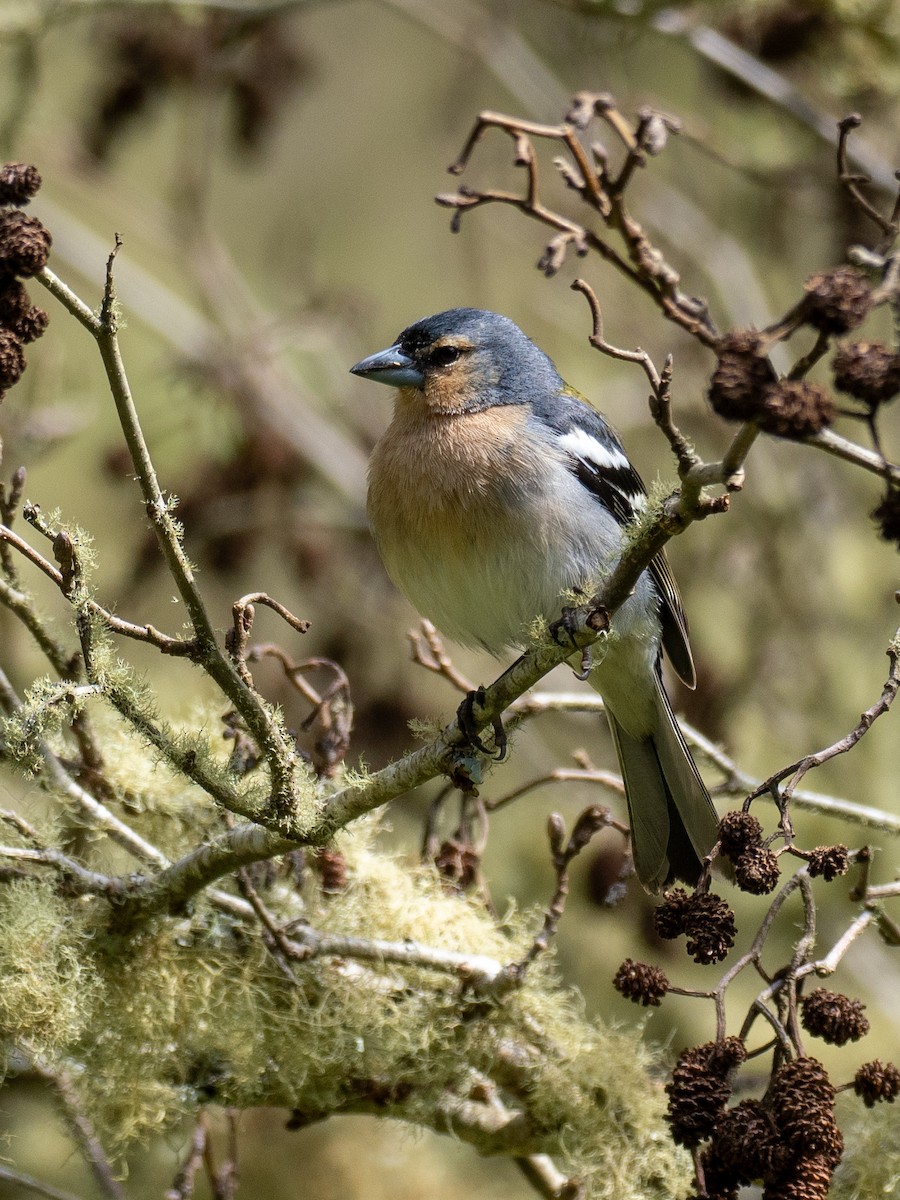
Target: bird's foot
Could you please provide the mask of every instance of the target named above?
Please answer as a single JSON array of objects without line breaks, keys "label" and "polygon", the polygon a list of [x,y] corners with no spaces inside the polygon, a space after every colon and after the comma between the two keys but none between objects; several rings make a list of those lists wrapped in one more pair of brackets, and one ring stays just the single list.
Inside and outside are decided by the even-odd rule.
[{"label": "bird's foot", "polygon": [[[574,649],[579,648],[576,636],[579,629],[578,610],[567,606],[561,609],[561,617],[549,624],[549,631],[554,641],[560,646],[568,644]],[[593,658],[590,646],[583,646],[581,650],[581,669],[574,671],[576,678],[584,682],[590,674],[593,667]]]},{"label": "bird's foot", "polygon": [[478,732],[478,725],[474,711],[476,704],[483,706],[485,697],[485,690],[483,686],[468,692],[457,710],[457,722],[461,732],[468,743],[479,752],[496,758],[498,762],[505,758],[508,745],[508,739],[500,717],[493,718],[491,723],[493,728],[494,742],[493,749],[484,744]]},{"label": "bird's foot", "polygon": [[563,606],[560,618],[549,623],[549,632],[554,642],[561,646],[568,643],[573,649],[577,649],[576,633],[578,632],[578,611],[575,607]]}]

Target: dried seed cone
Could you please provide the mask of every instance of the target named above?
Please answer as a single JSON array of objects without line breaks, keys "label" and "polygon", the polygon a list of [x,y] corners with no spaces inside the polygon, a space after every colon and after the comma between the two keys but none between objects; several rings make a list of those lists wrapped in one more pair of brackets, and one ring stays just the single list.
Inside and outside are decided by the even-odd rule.
[{"label": "dried seed cone", "polygon": [[724,814],[719,823],[718,836],[722,853],[733,860],[749,849],[758,846],[762,839],[762,827],[757,817],[750,813],[742,810],[733,810]]},{"label": "dried seed cone", "polygon": [[885,541],[894,542],[900,547],[900,488],[889,486],[881,501],[872,512],[871,516],[878,526],[880,535]]},{"label": "dried seed cone", "polygon": [[0,389],[6,389],[16,383],[21,376],[26,366],[26,362],[21,340],[12,330],[0,328]]},{"label": "dried seed cone", "polygon": [[747,1056],[746,1048],[740,1037],[734,1036],[728,1036],[719,1041],[710,1043],[711,1049],[709,1061],[712,1068],[724,1072],[728,1072],[745,1061]]},{"label": "dried seed cone", "polygon": [[14,209],[4,214],[0,220],[0,265],[6,273],[26,277],[35,276],[46,264],[52,242],[51,234],[37,218],[29,216],[20,210]]},{"label": "dried seed cone", "polygon": [[696,894],[692,897],[685,931],[687,936],[686,949],[696,963],[705,964],[718,962],[724,959],[734,944],[736,933],[734,914],[722,898],[712,893]]},{"label": "dried seed cone", "polygon": [[770,1098],[770,1111],[782,1137],[796,1157],[825,1157],[833,1160],[833,1166],[839,1162],[843,1148],[843,1141],[834,1119],[834,1105],[835,1091],[821,1063],[812,1058],[805,1057],[792,1060],[781,1067],[774,1076]]},{"label": "dried seed cone", "polygon": [[875,1103],[882,1101],[892,1103],[900,1093],[900,1069],[892,1063],[883,1063],[877,1059],[860,1066],[854,1078],[854,1090],[863,1100],[866,1107],[873,1107]]},{"label": "dried seed cone", "polygon": [[718,361],[710,381],[708,397],[714,412],[726,419],[740,421],[754,421],[768,389],[776,380],[776,375],[763,350],[763,340],[757,331],[750,329],[737,329],[722,336],[717,347]]},{"label": "dried seed cone", "polygon": [[834,1166],[826,1156],[810,1156],[795,1161],[788,1169],[767,1181],[763,1194],[763,1200],[826,1200],[829,1192]]},{"label": "dried seed cone", "polygon": [[34,165],[19,163],[8,163],[0,168],[0,204],[14,204],[19,205],[27,203],[38,191],[42,182],[40,174]]},{"label": "dried seed cone", "polygon": [[846,874],[849,869],[849,851],[847,845],[837,844],[833,846],[818,846],[810,854],[808,868],[809,875],[813,877],[822,876],[827,882],[831,882],[836,876]]},{"label": "dried seed cone", "polygon": [[702,1151],[701,1160],[704,1175],[706,1200],[738,1200],[738,1191],[743,1181],[742,1177],[719,1152],[716,1139]]},{"label": "dried seed cone", "polygon": [[680,936],[685,932],[691,903],[691,897],[683,888],[675,887],[664,894],[663,900],[654,911],[654,927],[659,937],[670,941]]},{"label": "dried seed cone", "polygon": [[822,332],[832,334],[843,334],[859,326],[869,314],[872,304],[871,290],[866,276],[856,267],[844,265],[827,272],[816,273],[807,280],[804,286],[806,294],[804,313],[807,323]]},{"label": "dried seed cone", "polygon": [[30,344],[43,335],[49,324],[49,313],[37,306],[32,305],[13,323],[12,328],[24,344]]},{"label": "dried seed cone", "polygon": [[673,1071],[672,1079],[665,1089],[669,1097],[667,1117],[675,1142],[688,1148],[693,1148],[712,1135],[718,1118],[728,1100],[731,1089],[727,1077],[735,1051],[730,1047],[723,1051],[723,1043],[710,1042],[686,1050],[681,1054]]},{"label": "dried seed cone", "polygon": [[12,327],[15,322],[26,313],[31,305],[30,297],[24,285],[16,277],[8,276],[0,284],[0,324],[4,327]]},{"label": "dried seed cone", "polygon": [[774,852],[762,846],[753,846],[734,859],[735,881],[740,889],[753,895],[762,895],[770,893],[777,887],[779,880],[779,870],[778,859]]},{"label": "dried seed cone", "polygon": [[764,404],[752,419],[765,431],[773,435],[787,438],[800,439],[813,435],[833,423],[836,413],[834,402],[827,390],[820,385],[804,380],[780,380],[768,389]]},{"label": "dried seed cone", "polygon": [[652,965],[634,961],[628,958],[619,967],[613,980],[613,985],[620,994],[633,1002],[648,1006],[658,1007],[669,988],[669,982],[664,972],[659,968]]},{"label": "dried seed cone", "polygon": [[749,1184],[771,1170],[779,1150],[779,1137],[772,1118],[760,1100],[748,1099],[723,1112],[717,1120],[712,1146],[713,1155],[739,1184]]},{"label": "dried seed cone", "polygon": [[851,1041],[856,1041],[869,1032],[869,1022],[864,1014],[865,1004],[820,986],[801,1000],[803,1027],[814,1036],[821,1037],[825,1042],[839,1046]]},{"label": "dried seed cone", "polygon": [[843,344],[836,352],[832,361],[833,382],[837,389],[862,401],[874,409],[894,397],[900,390],[900,355],[882,342],[857,341]]}]

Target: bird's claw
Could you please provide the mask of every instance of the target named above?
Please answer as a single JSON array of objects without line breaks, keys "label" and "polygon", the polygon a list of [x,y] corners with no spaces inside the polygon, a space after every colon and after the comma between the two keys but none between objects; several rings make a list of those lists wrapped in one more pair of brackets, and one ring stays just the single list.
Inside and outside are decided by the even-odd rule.
[{"label": "bird's claw", "polygon": [[562,647],[566,641],[574,648],[578,648],[575,635],[578,629],[577,620],[577,610],[569,606],[564,606],[561,611],[561,617],[549,623],[549,632],[554,642]]},{"label": "bird's claw", "polygon": [[592,648],[589,644],[588,646],[583,647],[581,654],[581,669],[574,672],[576,678],[582,682],[587,680],[593,668],[593,659]]},{"label": "bird's claw", "polygon": [[484,705],[485,690],[482,686],[472,691],[468,692],[457,710],[457,723],[468,744],[481,753],[492,756],[499,762],[505,758],[508,745],[508,738],[500,717],[494,717],[491,722],[494,736],[494,750],[484,744],[479,735],[474,712],[474,705]]}]

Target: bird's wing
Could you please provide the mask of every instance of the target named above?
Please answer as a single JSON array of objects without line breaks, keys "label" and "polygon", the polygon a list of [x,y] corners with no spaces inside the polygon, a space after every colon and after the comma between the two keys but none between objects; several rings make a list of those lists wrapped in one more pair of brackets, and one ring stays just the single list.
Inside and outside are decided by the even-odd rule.
[{"label": "bird's wing", "polygon": [[[640,477],[630,462],[616,433],[603,417],[574,390],[565,390],[540,415],[554,430],[570,461],[570,468],[585,488],[624,525],[630,524],[646,503],[646,490]],[[651,562],[649,570],[659,593],[663,645],[674,670],[687,686],[695,687],[695,671],[689,640],[688,626],[680,595],[665,554],[662,550]]]}]

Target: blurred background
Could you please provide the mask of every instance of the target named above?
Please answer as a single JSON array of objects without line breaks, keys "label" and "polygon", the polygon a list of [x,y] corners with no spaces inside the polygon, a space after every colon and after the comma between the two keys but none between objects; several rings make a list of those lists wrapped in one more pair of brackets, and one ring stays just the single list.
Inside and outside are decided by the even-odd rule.
[{"label": "blurred background", "polygon": [[[106,257],[118,232],[117,287],[126,325],[120,342],[162,485],[175,496],[210,609],[224,629],[237,596],[264,589],[313,623],[301,644],[263,612],[254,634],[278,639],[292,655],[333,658],[348,675],[357,717],[348,762],[380,767],[412,745],[410,718],[449,719],[459,696],[411,660],[406,635],[417,617],[387,582],[365,527],[365,459],[389,418],[391,393],[349,376],[349,367],[419,317],[459,304],[509,314],[614,422],[647,483],[674,478],[670,453],[649,415],[642,372],[591,350],[589,311],[568,284],[582,273],[601,296],[609,341],[674,357],[677,418],[709,460],[722,454],[730,435],[703,399],[713,359],[600,261],[576,260],[547,280],[535,268],[547,235],[509,207],[469,214],[457,235],[433,196],[458,186],[446,173],[482,108],[556,124],[576,90],[611,91],[626,114],[648,104],[680,118],[684,130],[633,184],[631,206],[694,293],[706,294],[719,327],[768,323],[798,300],[806,276],[844,260],[847,244],[877,235],[847,204],[835,179],[835,119],[857,108],[866,118],[856,144],[870,172],[888,183],[899,160],[900,18],[894,5],[772,2],[680,5],[412,0],[182,4],[24,0],[0,5],[0,128],[5,160],[35,162],[45,182],[32,208],[55,237],[50,266],[91,305],[99,303]],[[880,693],[896,619],[897,557],[867,517],[882,492],[876,478],[805,447],[764,438],[754,449],[731,514],[694,527],[670,549],[690,620],[701,681],[696,693],[676,692],[676,706],[757,778],[843,735]],[[4,476],[27,464],[26,498],[88,529],[96,541],[100,593],[123,616],[176,632],[183,621],[149,535],[94,345],[36,284],[31,296],[50,310],[51,328],[29,351],[29,370],[0,408]],[[301,1132],[284,1131],[285,1113],[257,1112],[240,1116],[242,1195],[309,1198],[520,1197],[531,1193],[512,1165],[479,1160],[469,1148],[372,1118],[340,1118]],[[578,860],[559,946],[561,969],[594,1012],[620,1022],[646,1021],[648,1038],[677,1048],[713,1035],[706,1005],[673,998],[648,1018],[614,993],[609,980],[625,954],[657,962],[683,985],[710,986],[676,946],[653,938],[650,901],[634,883],[618,908],[602,903],[621,850],[612,834]],[[545,818],[615,799],[580,784],[537,788],[493,817],[484,870],[496,908],[542,906],[552,891]],[[88,1196],[94,1192],[40,1086],[24,1081],[6,1089],[0,1115],[16,1166]],[[586,751],[598,766],[615,766],[609,738],[597,717],[565,715],[533,721],[481,792],[494,799]],[[868,1004],[874,1033],[827,1059],[848,1080],[861,1060],[895,1053],[900,965],[873,935],[849,954],[838,984]],[[898,813],[897,715],[877,724],[855,752],[807,778],[808,787]],[[898,854],[889,837],[798,812],[798,841],[882,845],[874,877],[891,880]],[[184,1147],[177,1135],[134,1152],[128,1196],[160,1196]],[[197,679],[180,664],[129,648],[179,719],[197,702]],[[386,812],[383,838],[414,861],[436,784]],[[519,188],[508,137],[486,136],[463,181]],[[0,611],[0,640],[13,681],[23,688],[44,666],[15,623]],[[820,924],[823,948],[845,928],[854,910],[835,884]],[[498,673],[494,661],[449,646],[458,667],[480,683]],[[256,676],[269,696],[306,715],[275,669]],[[551,147],[542,170],[548,202],[577,212],[553,170]],[[881,423],[886,453],[897,460],[897,410]],[[864,334],[889,339],[888,317],[876,316]],[[764,907],[740,901],[745,930]],[[846,419],[839,431],[865,441],[864,425]],[[574,687],[565,671],[546,686]],[[0,1181],[0,1197],[27,1195]],[[889,213],[891,194],[870,193]],[[45,607],[64,612],[49,590]]]}]

